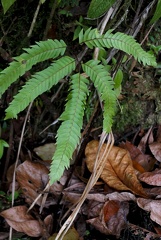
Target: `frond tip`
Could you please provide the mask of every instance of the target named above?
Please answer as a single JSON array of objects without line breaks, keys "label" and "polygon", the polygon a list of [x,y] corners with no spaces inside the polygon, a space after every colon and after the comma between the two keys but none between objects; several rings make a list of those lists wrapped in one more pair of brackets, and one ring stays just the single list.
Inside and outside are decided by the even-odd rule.
[{"label": "frond tip", "polygon": [[91,60],[82,65],[82,67],[83,69],[93,82],[99,94],[101,99],[104,103],[104,107],[103,118],[104,116],[103,124],[103,128],[105,132],[110,132],[111,130],[112,125],[113,121],[113,117],[115,113],[116,103],[116,95],[114,89],[113,91],[114,83],[108,72],[103,65],[99,64],[99,61],[93,60]]},{"label": "frond tip", "polygon": [[61,58],[56,61],[49,67],[44,70],[37,73],[28,81],[14,98],[7,109],[6,110],[6,117],[5,119],[13,118],[17,117],[17,114],[21,111],[25,109],[29,104],[31,102],[38,96],[44,92],[50,89],[52,86],[57,84],[59,80],[63,78],[67,75],[71,73],[75,68],[75,61],[73,58],[69,57],[66,56]]},{"label": "frond tip", "polygon": [[9,67],[5,68],[4,70],[0,72],[0,96],[6,91],[8,87],[27,71],[31,69],[33,65],[51,58],[55,58],[59,56],[59,55],[63,55],[66,49],[66,45],[64,41],[63,40],[57,41],[59,40],[52,40],[50,39],[46,41],[37,42],[37,44],[25,49],[26,53],[24,53],[19,56],[14,58],[14,61],[10,63]]},{"label": "frond tip", "polygon": [[98,30],[96,29],[88,29],[83,35],[83,30],[80,32],[79,37],[79,41],[80,43],[84,43],[90,48],[96,47],[101,48],[110,48],[112,47],[116,49],[121,50],[128,54],[132,55],[138,62],[142,62],[144,65],[148,64],[146,65],[156,66],[156,60],[154,56],[147,52],[143,50],[140,44],[136,42],[136,41],[133,37],[120,32],[118,32],[114,34],[113,35],[112,30],[107,31],[104,35],[99,34]]},{"label": "frond tip", "polygon": [[50,178],[51,184],[57,180],[59,180],[63,173],[64,169],[68,167],[70,163],[70,160],[74,151],[75,150],[80,138],[80,132],[83,124],[84,106],[88,92],[87,83],[88,85],[88,80],[79,74],[76,74],[71,77],[72,84],[71,85],[71,90],[68,96],[67,102],[64,113],[61,115],[60,119],[63,120],[63,121],[57,133],[57,140],[56,144],[57,146],[52,160],[52,164],[50,170]]}]

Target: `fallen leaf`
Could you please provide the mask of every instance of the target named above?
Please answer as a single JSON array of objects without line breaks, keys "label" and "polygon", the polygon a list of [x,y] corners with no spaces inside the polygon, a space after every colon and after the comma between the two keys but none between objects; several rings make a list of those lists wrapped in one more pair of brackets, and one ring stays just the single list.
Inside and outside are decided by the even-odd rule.
[{"label": "fallen leaf", "polygon": [[[68,230],[68,231],[63,238],[63,240],[79,240],[79,235],[75,228],[73,226],[72,228]],[[55,233],[47,240],[55,240],[55,239],[57,235],[57,233]]]},{"label": "fallen leaf", "polygon": [[105,199],[108,200],[106,199],[111,200],[117,200],[121,202],[124,201],[134,201],[135,203],[136,199],[136,196],[135,198],[134,194],[127,192],[120,192],[122,193],[116,192],[112,192],[114,193],[110,193],[106,195]]},{"label": "fallen leaf", "polygon": [[140,142],[138,146],[138,150],[139,148],[141,152],[145,153],[146,149],[147,143],[149,143],[149,139],[152,133],[152,127],[151,127],[146,134],[142,137]]},{"label": "fallen leaf", "polygon": [[152,220],[160,225],[161,225],[161,200],[155,200],[140,198],[138,198],[137,201],[138,206],[146,211],[150,212],[150,217]]},{"label": "fallen leaf", "polygon": [[[45,187],[49,179],[48,175],[49,171],[48,170],[43,164],[39,163],[37,163],[26,160],[25,162],[19,165],[16,171],[16,178],[22,190],[27,202],[30,204],[34,201],[39,194]],[[42,198],[40,198],[37,202],[38,205],[41,205]]]},{"label": "fallen leaf", "polygon": [[157,169],[151,172],[148,172],[142,173],[139,177],[140,180],[150,185],[157,186],[161,186],[161,169]]},{"label": "fallen leaf", "polygon": [[106,202],[98,217],[87,220],[87,223],[89,223],[93,225],[96,229],[103,233],[107,235],[114,235],[117,237],[119,237],[121,232],[126,226],[127,222],[126,221],[126,217],[129,211],[129,206],[127,202],[121,202],[112,200]]},{"label": "fallen leaf", "polygon": [[119,210],[120,206],[120,203],[118,201],[110,200],[112,201],[108,201],[105,205],[103,210],[104,212],[104,221],[107,222],[109,221],[112,216],[117,214]]},{"label": "fallen leaf", "polygon": [[[153,157],[147,154],[144,154],[138,147],[134,146],[131,142],[127,141],[124,144],[123,142],[119,144],[120,147],[126,149],[130,154],[131,158],[133,161],[133,167],[138,170],[138,171],[142,173],[143,172],[152,170],[156,161],[157,160]],[[142,167],[142,168],[140,167],[141,165]],[[139,165],[136,164],[138,163]]]},{"label": "fallen leaf", "polygon": [[0,217],[1,215],[11,227],[17,231],[22,232],[32,237],[38,237],[42,236],[43,229],[39,222],[40,221],[35,220],[27,211],[28,210],[26,206],[17,206],[6,210],[0,213]]},{"label": "fallen leaf", "polygon": [[[113,146],[110,152],[105,166],[103,171],[102,172],[100,177],[111,187],[118,190],[127,190],[131,191],[136,194],[142,196],[147,197],[147,195],[141,185],[135,173],[129,153],[127,150],[114,146]],[[85,151],[86,159],[86,163],[89,170],[91,172],[93,171],[94,163],[97,154],[99,142],[95,140],[93,140],[87,144]],[[100,152],[100,156],[102,155],[105,149],[106,145],[107,144],[103,144],[103,145]]]},{"label": "fallen leaf", "polygon": [[41,146],[34,148],[34,152],[43,160],[45,161],[46,160],[51,160],[54,154],[56,147],[55,143],[49,143],[45,144]]},{"label": "fallen leaf", "polygon": [[149,147],[152,153],[156,159],[160,162],[161,162],[161,139],[160,135],[161,131],[161,126],[159,126],[157,132],[156,142],[155,140],[154,142],[153,132],[150,133],[149,139],[148,144],[149,142]]},{"label": "fallen leaf", "polygon": [[4,240],[9,238],[9,233],[5,232],[0,232],[0,240]]},{"label": "fallen leaf", "polygon": [[147,188],[145,189],[149,197],[155,197],[155,199],[159,198],[157,199],[161,198],[161,187],[154,187],[152,188]]},{"label": "fallen leaf", "polygon": [[[16,171],[16,178],[22,190],[24,196],[27,203],[32,204],[33,202],[37,197],[44,189],[49,180],[49,176],[48,175],[49,171],[46,166],[40,163],[37,163],[26,160],[25,162],[19,165]],[[60,180],[56,182],[50,186],[49,192],[54,195],[54,199],[52,195],[52,200],[46,202],[45,206],[55,205],[56,204],[59,197],[63,190],[63,186],[64,186],[67,180],[69,175],[69,171],[64,171],[64,173]],[[41,205],[42,201],[42,196],[37,200],[36,204]]]},{"label": "fallen leaf", "polygon": [[152,153],[156,159],[160,162],[161,162],[161,143],[157,142],[152,142],[154,143],[149,144],[149,147]]}]

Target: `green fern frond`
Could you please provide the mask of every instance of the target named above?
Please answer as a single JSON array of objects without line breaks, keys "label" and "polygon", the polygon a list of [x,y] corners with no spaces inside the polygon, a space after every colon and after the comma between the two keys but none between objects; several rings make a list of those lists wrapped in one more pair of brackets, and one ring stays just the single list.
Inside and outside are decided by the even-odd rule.
[{"label": "green fern frond", "polygon": [[60,178],[63,173],[64,169],[65,168],[69,167],[70,160],[74,151],[75,150],[80,138],[80,131],[82,127],[83,123],[84,107],[86,99],[86,97],[88,93],[88,87],[87,89],[88,80],[79,74],[76,74],[71,77],[72,82],[71,85],[71,90],[68,96],[68,97],[64,113],[61,115],[60,119],[63,120],[63,121],[57,133],[57,140],[56,144],[57,144],[56,150],[54,154],[52,163],[50,171],[50,178],[51,184]]},{"label": "green fern frond", "polygon": [[12,118],[16,117],[18,113],[26,108],[29,104],[32,101],[39,95],[48,90],[54,85],[56,85],[60,79],[64,78],[64,77],[72,72],[75,68],[75,60],[72,58],[65,56],[67,57],[63,57],[56,61],[49,67],[44,70],[37,73],[28,81],[14,98],[7,109],[6,110],[6,118],[4,119]]},{"label": "green fern frond", "polygon": [[80,32],[79,37],[79,42],[82,43],[84,42],[88,47],[92,49],[93,47],[104,48],[110,48],[112,47],[116,49],[121,50],[133,56],[138,62],[142,62],[144,65],[148,64],[146,65],[157,66],[156,61],[154,56],[146,52],[141,48],[140,44],[136,42],[136,41],[133,37],[120,32],[114,33],[116,34],[110,33],[113,31],[111,30],[107,31],[104,35],[99,34],[98,30],[96,29],[90,30],[92,29],[88,29],[83,35],[83,30]]},{"label": "green fern frond", "polygon": [[113,117],[115,113],[116,103],[116,95],[114,89],[113,91],[114,83],[108,72],[105,68],[104,66],[99,64],[99,61],[93,60],[91,60],[82,65],[82,67],[84,71],[90,78],[93,82],[97,90],[100,95],[101,100],[104,102],[104,110],[103,114],[104,118],[103,123],[103,128],[106,132],[110,132],[113,121]]},{"label": "green fern frond", "polygon": [[50,39],[46,41],[37,42],[37,45],[34,45],[29,48],[24,49],[26,52],[17,57],[15,57],[13,62],[11,62],[9,67],[0,72],[0,96],[4,93],[7,88],[14,82],[34,65],[38,63],[46,60],[51,58],[55,58],[59,56],[59,55],[63,55],[66,49],[66,45],[64,41],[63,40],[57,41],[59,40],[52,40]]}]

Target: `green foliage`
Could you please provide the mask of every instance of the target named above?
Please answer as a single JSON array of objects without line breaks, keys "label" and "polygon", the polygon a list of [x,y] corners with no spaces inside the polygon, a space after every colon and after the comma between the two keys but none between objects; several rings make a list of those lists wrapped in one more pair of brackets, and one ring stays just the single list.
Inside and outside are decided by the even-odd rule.
[{"label": "green foliage", "polygon": [[13,4],[16,0],[1,0],[1,2],[3,7],[4,15],[7,11]]},{"label": "green foliage", "polygon": [[[102,65],[100,61],[95,60],[91,60],[87,62],[82,62],[82,68],[85,74],[78,73],[74,74],[73,71],[78,71],[76,68],[75,59],[67,56],[59,57],[64,54],[66,49],[66,44],[61,40],[46,40],[48,41],[40,42],[28,49],[25,49],[26,52],[15,58],[8,68],[4,69],[0,74],[0,94],[2,95],[7,88],[34,65],[45,60],[58,57],[60,58],[54,61],[49,67],[37,73],[31,77],[17,94],[6,110],[6,119],[16,117],[18,113],[27,107],[29,103],[35,99],[39,95],[48,90],[66,76],[70,75],[70,89],[65,109],[60,118],[62,122],[57,132],[56,150],[54,154],[50,172],[50,179],[52,183],[60,178],[65,168],[69,167],[70,160],[75,149],[79,142],[81,129],[83,124],[83,117],[86,106],[87,96],[89,92],[88,88],[89,82],[85,76],[88,75],[97,90],[104,105],[103,114],[103,130],[107,132],[111,131],[111,129],[115,112],[117,96],[121,88],[122,72],[119,72],[116,76],[115,81],[113,82],[109,72],[109,68],[104,61],[104,65]],[[117,33],[113,34],[109,31],[103,35],[100,35],[96,29],[88,29],[84,34],[82,30],[79,35],[79,39],[80,43],[84,43],[91,49],[95,47],[102,49],[114,47],[115,48],[123,51],[128,54],[132,54],[138,61],[144,64],[155,66],[156,64],[154,56],[147,53],[140,46],[133,38],[122,33]]]},{"label": "green foliage", "polygon": [[115,1],[116,0],[92,0],[89,7],[87,15],[88,18],[94,19],[98,18],[103,15],[106,11],[108,11],[111,6],[112,6]]},{"label": "green foliage", "polygon": [[152,24],[156,22],[161,16],[161,0],[158,0],[157,6],[154,14],[150,22]]},{"label": "green foliage", "polygon": [[21,76],[27,71],[32,68],[33,65],[51,58],[55,58],[59,56],[59,55],[63,55],[66,49],[66,45],[63,40],[57,41],[59,40],[54,40],[54,41],[50,39],[50,40],[38,42],[37,45],[34,45],[27,49],[24,49],[26,52],[17,57],[15,57],[13,62],[11,62],[9,67],[0,72],[0,96],[4,93],[7,88]]},{"label": "green foliage", "polygon": [[104,114],[103,128],[106,132],[110,132],[111,130],[112,123],[116,105],[116,96],[114,90],[113,92],[114,83],[111,78],[108,72],[103,65],[99,65],[99,61],[93,60],[91,60],[86,63],[82,65],[83,69],[94,83],[95,86],[97,90],[100,95],[101,100],[104,102]]},{"label": "green foliage", "polygon": [[14,98],[9,107],[7,108],[6,113],[6,119],[12,118],[16,118],[18,113],[25,109],[29,104],[31,102],[38,96],[44,92],[48,90],[54,85],[55,85],[63,78],[67,75],[71,73],[75,68],[75,60],[71,58],[66,56],[56,61],[49,67],[42,71],[35,74],[26,84]]},{"label": "green foliage", "polygon": [[123,51],[134,56],[134,57],[138,62],[142,62],[145,65],[149,65],[156,66],[156,62],[154,56],[144,51],[139,44],[139,43],[136,42],[134,38],[123,33],[119,32],[112,34],[112,30],[107,31],[104,35],[99,34],[99,33],[96,29],[90,30],[92,29],[88,29],[83,35],[83,31],[82,30],[79,36],[79,42],[82,43],[84,42],[89,48],[93,49],[93,47],[106,48],[110,48],[112,47]]},{"label": "green foliage", "polygon": [[9,147],[8,143],[2,139],[0,139],[0,160],[2,158],[4,150],[4,147]]},{"label": "green foliage", "polygon": [[86,97],[88,93],[88,87],[87,89],[88,80],[84,77],[79,74],[76,74],[71,77],[71,90],[68,96],[68,99],[64,113],[62,114],[60,118],[63,122],[60,127],[57,133],[57,146],[53,159],[50,171],[50,177],[51,183],[52,183],[57,180],[61,178],[59,177],[63,174],[64,168],[65,167],[69,167],[69,159],[71,159],[74,151],[78,143],[79,143],[80,133],[83,123],[84,110],[84,106],[86,101]]}]

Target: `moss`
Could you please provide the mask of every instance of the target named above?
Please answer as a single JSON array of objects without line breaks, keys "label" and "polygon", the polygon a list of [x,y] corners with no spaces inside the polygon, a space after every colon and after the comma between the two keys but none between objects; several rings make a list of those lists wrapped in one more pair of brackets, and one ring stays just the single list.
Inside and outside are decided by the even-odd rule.
[{"label": "moss", "polygon": [[121,132],[128,131],[133,128],[139,126],[146,128],[152,125],[153,125],[156,120],[155,106],[153,101],[140,101],[142,100],[136,97],[132,97],[121,102],[120,107],[118,107],[117,112],[115,117],[114,122],[113,128],[115,132]]}]

